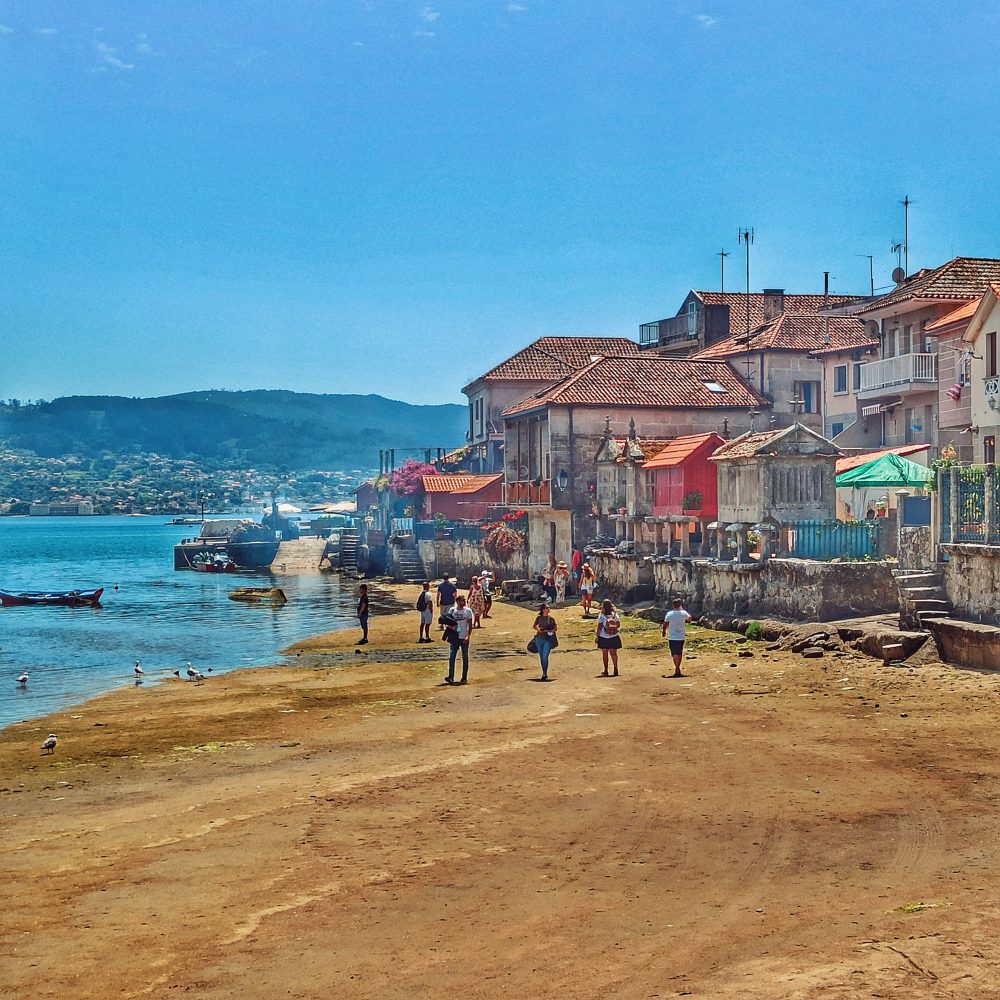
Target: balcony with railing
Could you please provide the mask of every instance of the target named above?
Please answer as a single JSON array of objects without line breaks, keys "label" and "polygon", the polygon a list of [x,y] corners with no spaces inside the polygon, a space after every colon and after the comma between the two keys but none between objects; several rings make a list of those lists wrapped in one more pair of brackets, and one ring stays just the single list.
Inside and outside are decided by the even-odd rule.
[{"label": "balcony with railing", "polygon": [[925,391],[937,385],[937,355],[932,353],[912,353],[860,365],[860,384],[858,392],[858,399],[870,399],[889,392],[902,394],[909,392]]},{"label": "balcony with railing", "polygon": [[506,483],[506,502],[508,506],[514,506],[551,505],[551,480],[541,480],[519,481]]}]

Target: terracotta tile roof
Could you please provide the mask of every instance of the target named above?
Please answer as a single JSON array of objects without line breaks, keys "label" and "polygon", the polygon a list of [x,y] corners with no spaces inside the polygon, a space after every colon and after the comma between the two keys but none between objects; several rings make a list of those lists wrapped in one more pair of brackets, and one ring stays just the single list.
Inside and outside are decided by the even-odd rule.
[{"label": "terracotta tile roof", "polygon": [[475,476],[469,475],[444,475],[436,476],[428,475],[421,477],[424,491],[428,493],[450,493],[466,485]]},{"label": "terracotta tile roof", "polygon": [[962,301],[979,298],[991,283],[1000,281],[1000,259],[957,257],[934,269],[922,269],[889,293],[868,303],[857,310],[857,316],[906,302],[925,300],[932,302],[938,300]]},{"label": "terracotta tile roof", "polygon": [[639,354],[639,344],[626,338],[580,337],[542,337],[469,383],[470,386],[480,381],[512,380],[550,381],[557,379],[590,363],[594,356],[623,356]]},{"label": "terracotta tile roof", "polygon": [[983,297],[979,296],[978,298],[968,301],[927,326],[925,333],[935,333],[954,324],[971,319],[981,303]]},{"label": "terracotta tile roof", "polygon": [[723,445],[725,440],[713,432],[702,434],[682,436],[672,440],[654,457],[644,463],[643,468],[647,469],[675,467],[681,464],[701,447],[714,441],[716,447]]},{"label": "terracotta tile roof", "polygon": [[[751,330],[765,323],[764,304],[765,297],[763,293],[751,292],[749,297],[745,293],[696,290],[694,292],[705,305],[728,305],[730,312],[730,332],[734,334],[745,334],[746,326],[747,304],[749,299],[750,325]],[[824,307],[839,305],[856,298],[856,296],[836,295],[790,294],[786,293],[783,297],[783,307],[785,313],[808,314],[816,313]]]},{"label": "terracotta tile roof", "polygon": [[837,475],[869,463],[889,454],[893,454],[903,457],[912,455],[930,449],[930,444],[915,444],[910,445],[846,456],[837,460],[836,465],[836,471]]},{"label": "terracotta tile roof", "polygon": [[469,476],[465,485],[454,488],[451,492],[457,495],[462,494],[470,494],[478,492],[498,482],[503,479],[503,474],[488,474]]},{"label": "terracotta tile roof", "polygon": [[[639,356],[600,358],[574,373],[526,396],[503,411],[505,417],[551,405],[577,405],[647,407],[684,409],[691,408],[769,408],[771,403],[748,386],[726,362],[671,358],[667,356],[644,354]],[[708,385],[718,385],[721,391],[713,391]]]},{"label": "terracotta tile roof", "polygon": [[[863,322],[853,317],[824,317],[817,315],[786,314],[751,330],[749,351],[803,351],[811,353],[829,353],[878,346],[878,339],[866,331]],[[745,336],[735,336],[713,344],[693,355],[697,359],[716,359],[737,357],[748,353],[748,345]]]}]

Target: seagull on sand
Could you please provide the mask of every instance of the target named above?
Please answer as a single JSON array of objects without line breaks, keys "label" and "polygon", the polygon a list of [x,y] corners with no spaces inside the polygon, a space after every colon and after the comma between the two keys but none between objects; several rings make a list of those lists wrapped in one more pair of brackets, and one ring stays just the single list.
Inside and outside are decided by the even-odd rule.
[{"label": "seagull on sand", "polygon": [[58,740],[57,735],[51,732],[41,746],[41,749],[46,750],[50,753],[54,753]]},{"label": "seagull on sand", "polygon": [[139,660],[136,660],[134,668],[134,673],[137,679],[142,679],[140,678],[144,675],[144,671],[140,664]]},{"label": "seagull on sand", "polygon": [[29,674],[26,672],[22,672],[16,679],[18,684],[25,687],[29,679]]},{"label": "seagull on sand", "polygon": [[199,683],[203,682],[205,678],[203,674],[193,668],[192,664],[188,661],[186,673],[189,679],[194,680]]}]

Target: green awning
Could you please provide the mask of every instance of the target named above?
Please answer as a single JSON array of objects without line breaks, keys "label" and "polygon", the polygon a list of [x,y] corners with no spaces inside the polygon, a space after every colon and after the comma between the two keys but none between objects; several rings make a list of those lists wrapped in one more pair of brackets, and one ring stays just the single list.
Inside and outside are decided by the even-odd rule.
[{"label": "green awning", "polygon": [[925,488],[932,479],[932,472],[926,467],[895,454],[887,454],[869,463],[843,473],[836,478],[836,487],[861,488],[893,488],[916,487]]}]

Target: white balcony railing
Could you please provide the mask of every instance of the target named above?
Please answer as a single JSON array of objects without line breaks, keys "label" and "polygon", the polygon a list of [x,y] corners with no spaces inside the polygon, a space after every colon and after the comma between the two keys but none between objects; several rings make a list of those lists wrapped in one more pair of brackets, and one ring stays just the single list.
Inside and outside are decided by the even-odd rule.
[{"label": "white balcony railing", "polygon": [[860,365],[860,394],[904,387],[913,383],[922,384],[935,384],[937,380],[936,354],[928,353],[913,353]]}]

